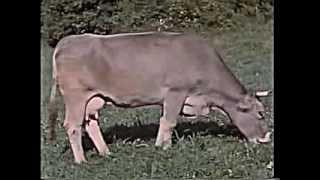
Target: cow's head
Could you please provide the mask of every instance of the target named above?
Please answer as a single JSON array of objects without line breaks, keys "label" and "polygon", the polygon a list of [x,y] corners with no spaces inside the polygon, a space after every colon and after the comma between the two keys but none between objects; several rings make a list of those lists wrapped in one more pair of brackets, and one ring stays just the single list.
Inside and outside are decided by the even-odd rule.
[{"label": "cow's head", "polygon": [[229,109],[228,113],[233,122],[241,132],[250,142],[259,143],[265,143],[270,141],[270,132],[268,132],[267,126],[265,122],[264,121],[264,117],[263,115],[265,110],[264,106],[256,96],[249,95],[245,95],[242,99],[231,108]]}]

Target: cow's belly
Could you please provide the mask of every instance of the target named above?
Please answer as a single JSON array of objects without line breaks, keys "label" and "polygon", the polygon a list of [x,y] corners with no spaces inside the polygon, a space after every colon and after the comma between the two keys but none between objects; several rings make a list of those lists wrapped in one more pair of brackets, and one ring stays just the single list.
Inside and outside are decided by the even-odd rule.
[{"label": "cow's belly", "polygon": [[152,91],[121,91],[121,87],[117,90],[113,90],[111,87],[110,90],[107,90],[100,92],[106,99],[106,101],[111,101],[114,105],[122,107],[136,107],[150,105],[160,105],[163,99],[162,94],[158,91],[160,90]]}]

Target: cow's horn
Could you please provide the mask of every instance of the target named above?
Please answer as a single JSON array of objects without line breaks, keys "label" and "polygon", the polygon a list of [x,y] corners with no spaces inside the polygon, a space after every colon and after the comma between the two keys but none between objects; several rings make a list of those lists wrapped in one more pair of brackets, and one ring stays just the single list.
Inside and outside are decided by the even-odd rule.
[{"label": "cow's horn", "polygon": [[259,97],[263,97],[267,96],[272,92],[267,90],[265,91],[258,91],[254,94],[257,94],[255,95]]}]

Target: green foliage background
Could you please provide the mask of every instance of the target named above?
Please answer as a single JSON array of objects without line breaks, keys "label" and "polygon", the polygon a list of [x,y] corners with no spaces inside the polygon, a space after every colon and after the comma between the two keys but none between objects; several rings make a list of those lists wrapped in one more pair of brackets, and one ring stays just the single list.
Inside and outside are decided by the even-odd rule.
[{"label": "green foliage background", "polygon": [[273,10],[273,0],[43,0],[41,6],[42,10],[41,17],[41,27],[42,36],[48,39],[50,46],[54,47],[57,42],[62,38],[70,34],[77,34],[88,33],[105,34],[136,31],[158,30],[158,29],[170,31],[195,31],[200,32],[207,29],[218,31],[233,29],[242,25],[238,18],[247,17],[257,17],[264,21],[268,21],[272,18]]}]

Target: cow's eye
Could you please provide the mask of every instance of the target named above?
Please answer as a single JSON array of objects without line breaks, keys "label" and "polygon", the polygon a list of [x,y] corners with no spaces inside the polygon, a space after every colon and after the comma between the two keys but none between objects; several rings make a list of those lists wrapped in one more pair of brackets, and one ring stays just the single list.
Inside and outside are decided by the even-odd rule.
[{"label": "cow's eye", "polygon": [[245,113],[249,112],[250,108],[238,108],[238,111]]},{"label": "cow's eye", "polygon": [[262,112],[258,112],[258,114],[259,118],[257,119],[263,119],[264,118],[264,114]]}]

